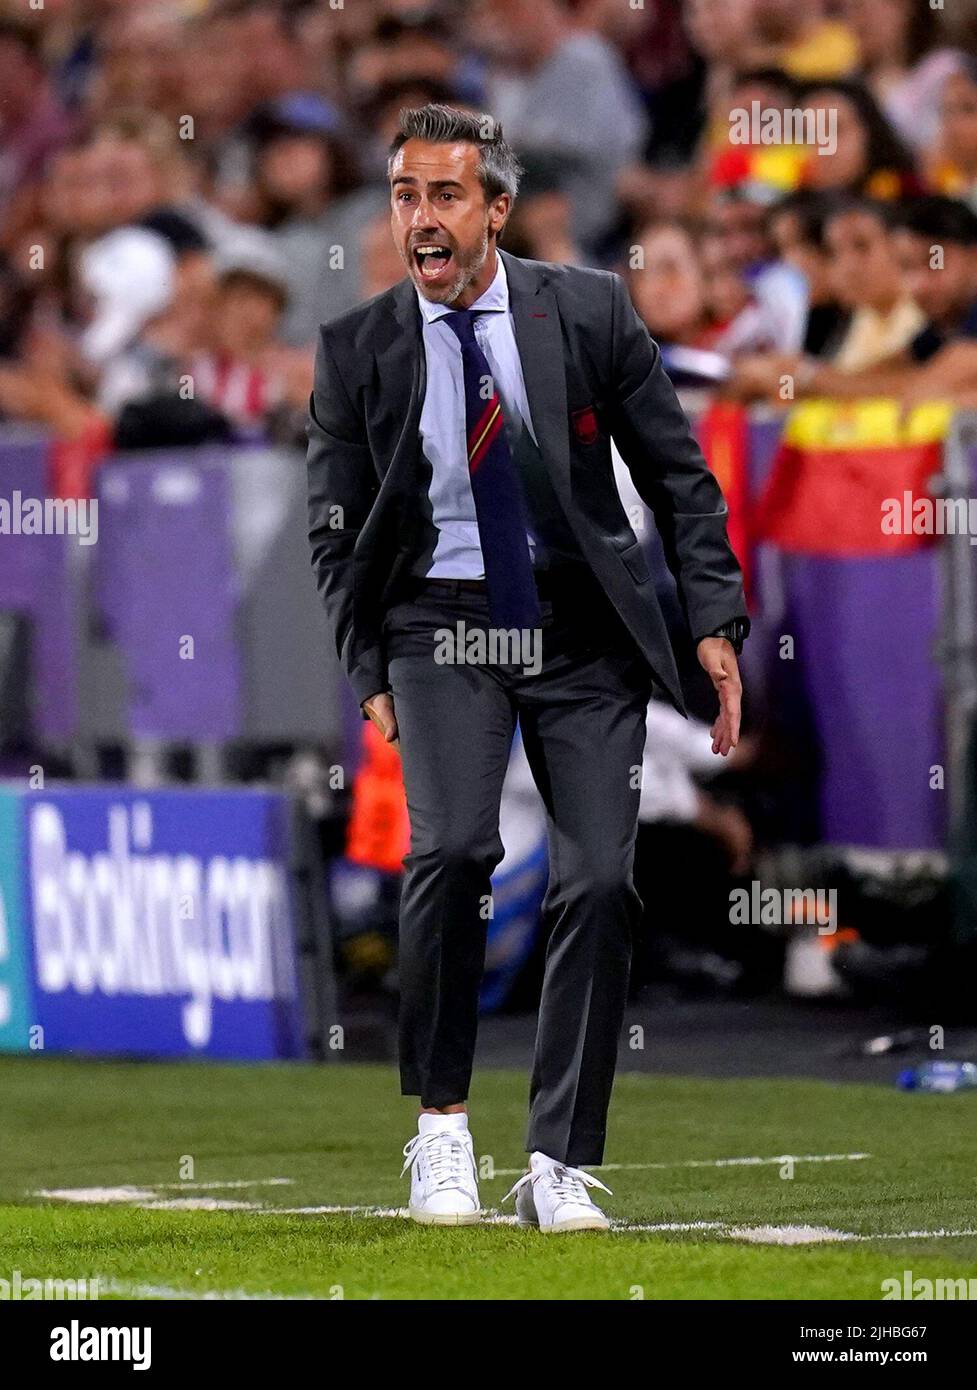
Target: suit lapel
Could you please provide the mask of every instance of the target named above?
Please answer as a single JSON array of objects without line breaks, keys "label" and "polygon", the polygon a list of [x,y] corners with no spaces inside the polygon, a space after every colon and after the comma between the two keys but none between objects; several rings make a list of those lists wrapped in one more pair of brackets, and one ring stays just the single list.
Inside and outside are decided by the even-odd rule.
[{"label": "suit lapel", "polygon": [[420,417],[426,384],[426,365],[421,332],[421,319],[412,282],[408,278],[398,283],[392,291],[389,310],[378,326],[374,347],[379,383],[380,417],[372,422],[380,436],[391,440],[383,470],[385,485],[394,487],[403,482],[416,457]]},{"label": "suit lapel", "polygon": [[570,505],[570,458],[567,417],[567,393],[561,324],[555,294],[546,287],[544,272],[532,264],[500,250],[506,272],[514,332],[519,353],[531,417],[541,452],[559,496],[566,505]]}]

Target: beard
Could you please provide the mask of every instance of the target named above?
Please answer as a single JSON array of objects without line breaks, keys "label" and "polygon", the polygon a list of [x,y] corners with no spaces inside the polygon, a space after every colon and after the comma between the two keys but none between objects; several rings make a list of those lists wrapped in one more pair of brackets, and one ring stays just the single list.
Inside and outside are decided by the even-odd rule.
[{"label": "beard", "polygon": [[451,304],[458,298],[479,274],[486,260],[489,243],[488,226],[486,222],[477,244],[463,255],[459,250],[453,250],[452,259],[455,273],[445,285],[437,287],[427,285],[417,274],[412,248],[402,255],[414,282],[431,303]]}]

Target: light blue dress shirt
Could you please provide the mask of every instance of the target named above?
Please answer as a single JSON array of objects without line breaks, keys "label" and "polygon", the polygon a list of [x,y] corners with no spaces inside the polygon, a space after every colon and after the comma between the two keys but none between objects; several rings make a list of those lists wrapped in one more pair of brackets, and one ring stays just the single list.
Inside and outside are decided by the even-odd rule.
[{"label": "light blue dress shirt", "polygon": [[[453,311],[450,306],[430,302],[416,291],[423,320],[422,332],[427,372],[426,390],[420,420],[422,450],[432,469],[428,495],[437,538],[430,562],[422,561],[415,572],[431,578],[483,579],[485,574],[467,459],[466,406],[460,341],[443,319]],[[495,279],[470,309],[483,310],[474,321],[475,336],[488,362],[502,405],[511,449],[521,433],[527,427],[535,443],[539,444],[532,422],[510,309],[508,286],[502,257],[498,255]],[[528,538],[531,554],[535,554],[535,543],[531,534]]]}]

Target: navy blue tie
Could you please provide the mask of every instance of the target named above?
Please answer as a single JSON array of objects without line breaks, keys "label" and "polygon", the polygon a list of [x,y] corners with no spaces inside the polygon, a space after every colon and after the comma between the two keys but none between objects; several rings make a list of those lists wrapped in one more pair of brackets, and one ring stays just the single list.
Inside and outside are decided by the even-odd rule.
[{"label": "navy blue tie", "polygon": [[517,470],[506,437],[502,406],[488,362],[474,335],[474,310],[453,311],[443,318],[460,341],[465,388],[468,465],[484,565],[490,619],[493,625],[503,628],[532,629],[539,626],[541,619],[528,542],[526,511]]}]

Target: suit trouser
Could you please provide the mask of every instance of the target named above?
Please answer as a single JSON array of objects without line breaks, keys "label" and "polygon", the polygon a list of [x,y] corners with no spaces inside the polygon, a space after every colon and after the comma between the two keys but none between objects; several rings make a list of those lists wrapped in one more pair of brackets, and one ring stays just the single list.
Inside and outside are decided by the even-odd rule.
[{"label": "suit trouser", "polygon": [[541,599],[542,626],[528,664],[505,664],[448,663],[435,658],[438,636],[462,630],[469,644],[490,631],[485,593],[453,583],[422,584],[388,610],[384,625],[389,675],[398,723],[411,830],[400,911],[400,1067],[403,1094],[420,1096],[423,1107],[442,1107],[468,1098],[476,1038],[479,988],[484,966],[491,874],[503,855],[498,823],[502,788],[517,716],[526,753],[547,812],[550,872],[543,908],[544,927],[549,929],[531,1085],[527,1148],[575,1165],[600,1163],[628,983],[632,935],[642,913],[632,874],[650,669],[589,571],[577,571],[574,580],[553,580]]}]

